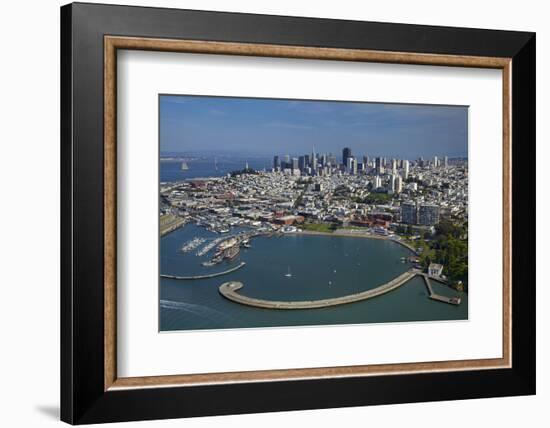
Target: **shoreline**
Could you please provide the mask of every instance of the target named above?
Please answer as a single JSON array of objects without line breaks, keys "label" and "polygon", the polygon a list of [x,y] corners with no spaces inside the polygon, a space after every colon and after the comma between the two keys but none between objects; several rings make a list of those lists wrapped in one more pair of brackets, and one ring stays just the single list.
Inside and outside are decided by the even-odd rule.
[{"label": "shoreline", "polygon": [[406,243],[401,240],[392,239],[388,237],[375,235],[371,234],[361,233],[346,232],[345,230],[341,230],[337,229],[337,230],[333,232],[311,231],[307,230],[303,230],[300,232],[293,232],[285,233],[282,235],[299,235],[322,236],[348,237],[355,238],[374,239],[388,241],[393,242],[402,246],[406,248],[416,255],[416,251],[410,245]]}]

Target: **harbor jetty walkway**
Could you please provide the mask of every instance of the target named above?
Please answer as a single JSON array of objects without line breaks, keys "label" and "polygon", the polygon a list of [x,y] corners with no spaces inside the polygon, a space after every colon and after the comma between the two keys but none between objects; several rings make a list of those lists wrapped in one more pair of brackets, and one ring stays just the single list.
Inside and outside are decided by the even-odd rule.
[{"label": "harbor jetty walkway", "polygon": [[193,280],[206,279],[225,275],[235,271],[245,266],[246,262],[241,262],[240,264],[232,268],[222,272],[213,273],[211,274],[191,276],[181,276],[161,274],[160,277],[165,278],[179,280]]},{"label": "harbor jetty walkway", "polygon": [[404,284],[414,277],[417,273],[413,271],[407,271],[388,282],[378,287],[362,292],[334,298],[305,301],[278,301],[266,300],[248,297],[236,292],[244,286],[241,282],[233,281],[224,283],[219,287],[219,291],[225,298],[241,304],[262,308],[275,309],[305,309],[322,308],[356,302],[372,298],[384,294],[397,288]]},{"label": "harbor jetty walkway", "polygon": [[430,279],[437,280],[435,281],[444,282],[437,279],[429,276],[423,273],[419,273],[423,278],[429,295],[428,297],[433,300],[436,300],[441,302],[455,305],[459,305],[461,302],[461,298],[457,296],[455,297],[449,297],[438,294],[434,292],[431,284]]}]

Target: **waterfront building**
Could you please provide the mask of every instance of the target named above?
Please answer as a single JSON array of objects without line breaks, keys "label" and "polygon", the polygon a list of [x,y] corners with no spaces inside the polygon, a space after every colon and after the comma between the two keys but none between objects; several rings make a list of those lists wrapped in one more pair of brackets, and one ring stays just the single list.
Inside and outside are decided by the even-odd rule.
[{"label": "waterfront building", "polygon": [[418,220],[418,212],[417,208],[416,203],[411,201],[407,201],[409,202],[404,202],[401,206],[401,219],[402,223],[411,224],[417,224]]},{"label": "waterfront building", "polygon": [[439,223],[439,217],[440,211],[438,206],[434,204],[421,204],[418,211],[418,222],[419,224],[428,226],[435,225]]},{"label": "waterfront building", "polygon": [[350,148],[346,147],[343,149],[342,156],[343,162],[342,162],[344,166],[348,166],[348,159],[351,158],[352,154],[352,152]]},{"label": "waterfront building", "polygon": [[435,263],[430,263],[429,267],[428,268],[428,275],[436,277],[440,277],[442,274],[443,269],[443,265]]}]

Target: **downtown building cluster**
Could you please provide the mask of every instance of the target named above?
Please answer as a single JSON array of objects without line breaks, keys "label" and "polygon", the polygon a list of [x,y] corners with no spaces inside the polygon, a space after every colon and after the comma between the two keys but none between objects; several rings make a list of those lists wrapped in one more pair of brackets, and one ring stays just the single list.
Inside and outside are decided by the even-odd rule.
[{"label": "downtown building cluster", "polygon": [[389,235],[406,229],[408,233],[433,233],[434,227],[444,215],[460,223],[467,221],[468,205],[468,176],[467,159],[451,159],[447,157],[427,159],[419,158],[414,160],[380,157],[354,156],[350,148],[343,148],[341,161],[335,155],[311,153],[295,157],[288,155],[274,157],[271,170],[229,175],[225,177],[179,182],[161,190],[161,213],[187,217],[208,225],[214,230],[223,230],[228,227],[245,225],[267,229],[304,222],[323,223],[361,227],[378,234]]}]

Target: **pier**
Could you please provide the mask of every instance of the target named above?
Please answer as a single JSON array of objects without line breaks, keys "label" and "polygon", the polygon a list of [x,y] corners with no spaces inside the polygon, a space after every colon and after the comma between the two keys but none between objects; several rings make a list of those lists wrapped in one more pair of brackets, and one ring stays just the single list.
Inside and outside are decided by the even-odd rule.
[{"label": "pier", "polygon": [[242,295],[236,292],[244,286],[241,282],[233,281],[224,283],[219,287],[219,291],[224,297],[237,303],[261,308],[274,309],[307,309],[322,308],[356,302],[376,297],[391,291],[401,286],[414,277],[416,273],[411,271],[407,271],[386,283],[373,289],[362,292],[334,298],[304,301],[276,301],[253,298]]},{"label": "pier", "polygon": [[[441,295],[435,293],[432,288],[429,276],[416,270],[412,269],[405,272],[391,280],[375,288],[362,292],[334,298],[302,301],[280,301],[260,299],[245,296],[237,292],[244,286],[242,282],[234,281],[223,283],[219,288],[219,293],[226,298],[237,303],[260,308],[271,309],[283,309],[287,310],[298,309],[307,309],[324,308],[339,305],[348,304],[373,298],[389,292],[398,288],[406,283],[417,275],[423,276],[430,299],[454,305],[459,305],[461,301],[460,297],[448,297]],[[442,283],[440,279],[432,278]]]},{"label": "pier", "polygon": [[[457,297],[449,297],[438,294],[434,292],[432,286],[430,282],[430,277],[426,274],[420,273],[424,280],[428,293],[428,297],[433,300],[439,301],[445,303],[456,305],[460,305],[461,301],[460,297],[456,296]],[[435,278],[431,278],[437,281],[444,282]]]},{"label": "pier", "polygon": [[222,272],[213,273],[211,274],[191,276],[180,276],[163,274],[159,275],[163,278],[179,280],[196,280],[212,278],[225,275],[235,271],[245,266],[246,262],[241,262],[240,264],[234,267]]},{"label": "pier", "polygon": [[180,217],[177,217],[173,215],[164,215],[160,217],[160,235],[163,236],[185,225],[186,220]]}]

